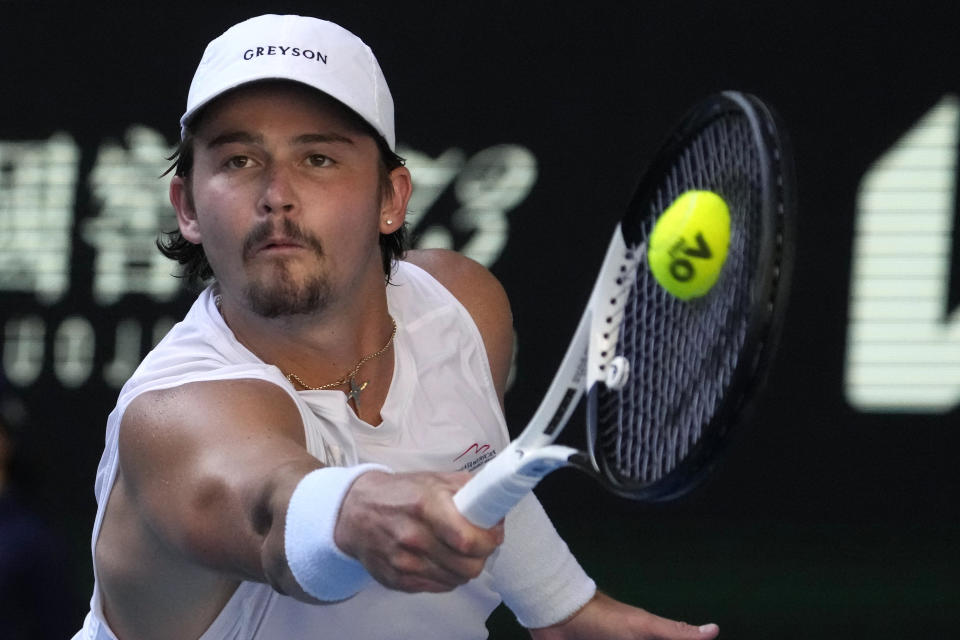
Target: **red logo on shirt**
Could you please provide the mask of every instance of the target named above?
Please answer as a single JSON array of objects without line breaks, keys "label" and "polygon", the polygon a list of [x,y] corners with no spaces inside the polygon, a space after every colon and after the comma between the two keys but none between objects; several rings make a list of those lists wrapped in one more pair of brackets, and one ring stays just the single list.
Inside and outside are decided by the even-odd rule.
[{"label": "red logo on shirt", "polygon": [[472,471],[482,465],[489,460],[496,456],[496,450],[491,448],[491,444],[485,444],[473,443],[462,453],[452,460],[456,462],[469,454],[476,456],[468,460],[456,469],[459,471]]},{"label": "red logo on shirt", "polygon": [[454,462],[458,460],[464,456],[472,452],[476,454],[480,454],[485,452],[490,449],[490,444],[479,445],[479,443],[473,443],[462,453],[453,460]]}]

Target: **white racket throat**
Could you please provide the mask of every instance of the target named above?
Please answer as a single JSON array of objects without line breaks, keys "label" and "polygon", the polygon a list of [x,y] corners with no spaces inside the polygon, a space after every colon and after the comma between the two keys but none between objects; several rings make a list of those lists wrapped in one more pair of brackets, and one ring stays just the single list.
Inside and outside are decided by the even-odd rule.
[{"label": "white racket throat", "polygon": [[543,400],[523,433],[477,473],[453,498],[461,513],[474,524],[488,528],[499,522],[545,475],[562,466],[566,466],[570,457],[578,452],[575,448],[552,444],[577,406],[584,392],[597,382],[602,382],[613,388],[623,387],[630,374],[626,360],[615,353],[617,340],[624,315],[624,308],[637,266],[644,253],[643,246],[631,249],[626,245],[618,223],[588,303],[569,347]]},{"label": "white racket throat", "polygon": [[637,267],[645,252],[645,244],[631,249],[626,245],[619,222],[610,243],[588,305],[590,311],[590,347],[587,351],[587,378],[584,388],[588,389],[597,382],[602,382],[613,388],[621,388],[630,372],[625,359],[616,355],[616,347],[624,317],[624,310]]},{"label": "white racket throat", "polygon": [[564,357],[541,403],[525,429],[516,440],[525,449],[545,446],[553,442],[575,409],[583,393],[599,380],[612,388],[620,388],[625,384],[629,371],[624,358],[616,356],[616,343],[624,316],[624,305],[638,264],[645,251],[645,244],[631,250],[626,244],[618,222],[587,305]]}]

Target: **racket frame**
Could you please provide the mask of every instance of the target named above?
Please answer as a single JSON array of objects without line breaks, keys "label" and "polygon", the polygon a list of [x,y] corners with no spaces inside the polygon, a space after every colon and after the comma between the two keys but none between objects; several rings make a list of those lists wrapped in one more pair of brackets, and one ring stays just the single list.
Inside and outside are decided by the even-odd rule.
[{"label": "racket frame", "polygon": [[586,307],[571,341],[554,377],[538,408],[522,433],[491,461],[484,465],[454,497],[455,503],[462,514],[477,525],[487,527],[493,526],[546,475],[561,466],[589,464],[581,451],[567,446],[552,444],[563,430],[587,389],[606,379],[623,316],[627,293],[640,260],[644,254],[643,248],[628,248],[618,223],[612,237]]},{"label": "racket frame", "polygon": [[[637,189],[629,210],[631,214],[639,214],[634,208],[647,201],[657,187],[655,179],[665,171],[669,161],[686,142],[691,130],[703,128],[705,121],[714,120],[732,111],[745,116],[755,137],[755,147],[760,150],[760,184],[766,186],[761,196],[766,214],[760,217],[764,224],[756,271],[765,275],[754,282],[749,327],[739,358],[748,364],[737,367],[721,403],[694,450],[672,470],[649,485],[625,484],[595,451],[597,402],[601,389],[594,384],[587,392],[587,452],[591,468],[597,471],[597,478],[611,492],[635,501],[662,502],[677,499],[699,485],[719,461],[719,454],[730,444],[733,427],[744,423],[751,413],[782,331],[794,261],[795,207],[795,178],[791,160],[790,146],[779,118],[764,102],[749,94],[727,91],[708,99],[688,114],[656,156],[660,160],[651,165]],[[626,223],[639,218],[627,214],[624,224],[624,236],[640,242],[640,225]],[[771,180],[771,171],[778,177]]]}]

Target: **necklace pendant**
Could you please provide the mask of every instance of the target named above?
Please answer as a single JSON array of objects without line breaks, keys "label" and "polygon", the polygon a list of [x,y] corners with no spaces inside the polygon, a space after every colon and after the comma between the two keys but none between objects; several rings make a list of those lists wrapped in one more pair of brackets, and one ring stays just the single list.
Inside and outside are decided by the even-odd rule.
[{"label": "necklace pendant", "polygon": [[357,404],[358,404],[359,395],[368,385],[369,381],[365,381],[361,384],[357,384],[355,377],[351,376],[349,379],[349,390],[347,396]]}]

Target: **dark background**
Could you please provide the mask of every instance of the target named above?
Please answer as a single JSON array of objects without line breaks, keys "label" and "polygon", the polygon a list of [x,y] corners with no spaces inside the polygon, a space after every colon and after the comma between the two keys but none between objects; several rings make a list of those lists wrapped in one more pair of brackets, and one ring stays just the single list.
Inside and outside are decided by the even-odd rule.
[{"label": "dark background", "polygon": [[[960,545],[957,412],[862,412],[845,400],[843,382],[853,225],[858,183],[871,164],[943,96],[960,92],[960,47],[952,3],[896,2],[803,3],[687,2],[504,3],[472,0],[452,3],[246,3],[64,8],[24,2],[0,2],[0,140],[41,140],[66,130],[82,149],[75,224],[97,213],[85,184],[98,147],[136,123],[158,130],[173,145],[189,82],[206,42],[239,20],[267,11],[301,13],[331,19],[358,33],[376,51],[397,103],[398,142],[434,157],[454,146],[470,155],[499,143],[522,145],[537,157],[539,176],[529,196],[509,214],[510,235],[501,257],[490,266],[512,296],[519,347],[515,382],[507,398],[509,420],[516,430],[529,418],[561,357],[612,229],[641,170],[671,126],[693,102],[714,91],[732,88],[758,93],[778,109],[795,144],[800,202],[796,274],[783,341],[755,416],[706,485],[672,505],[640,506],[607,495],[571,470],[549,477],[537,492],[578,556],[605,591],[658,613],[695,622],[718,621],[726,638],[954,638],[960,621]],[[116,390],[95,375],[78,389],[63,388],[52,371],[48,331],[46,365],[36,382],[4,390],[22,397],[32,416],[23,451],[33,464],[29,495],[72,552],[65,573],[77,596],[68,606],[78,628],[92,587],[89,553],[94,474]],[[55,303],[45,304],[28,292],[0,292],[0,320],[36,312],[52,326],[74,313],[90,320],[97,334],[97,363],[109,361],[117,319],[182,315],[192,297],[186,293],[166,304],[133,293],[105,307],[91,301],[92,249],[75,230],[69,291]],[[491,622],[493,638],[523,637],[501,611]],[[428,212],[441,222],[457,205],[446,192]]]}]

